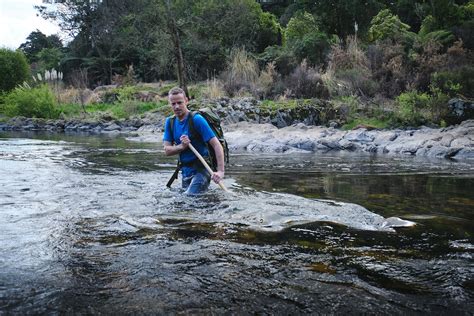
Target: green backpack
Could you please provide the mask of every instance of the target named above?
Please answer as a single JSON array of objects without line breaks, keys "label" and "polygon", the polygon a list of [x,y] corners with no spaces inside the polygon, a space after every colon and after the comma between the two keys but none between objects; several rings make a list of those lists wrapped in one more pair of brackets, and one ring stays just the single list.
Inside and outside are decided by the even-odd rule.
[{"label": "green backpack", "polygon": [[[229,151],[227,142],[224,137],[224,133],[221,125],[221,121],[219,117],[210,107],[205,107],[195,111],[190,112],[191,118],[188,120],[190,137],[195,139],[200,137],[194,127],[194,123],[193,121],[194,115],[199,114],[205,119],[221,144],[224,152],[224,162],[227,163],[229,162]],[[211,168],[215,171],[217,170],[217,161],[214,149],[205,142],[205,144],[209,152],[210,158],[210,164]],[[182,166],[178,160],[178,165],[172,177],[166,186],[170,187],[173,181],[177,178],[179,171]],[[173,133],[173,129],[176,118],[174,115],[170,119],[170,125],[169,123],[171,139],[174,139]]]}]

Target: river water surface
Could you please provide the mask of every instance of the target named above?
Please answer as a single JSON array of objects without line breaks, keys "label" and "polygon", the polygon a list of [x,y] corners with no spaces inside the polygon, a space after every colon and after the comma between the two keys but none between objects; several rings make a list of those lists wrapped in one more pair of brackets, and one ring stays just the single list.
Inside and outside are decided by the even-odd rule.
[{"label": "river water surface", "polygon": [[[144,143],[118,137],[80,136],[0,133],[0,314],[62,314],[67,313],[90,314],[180,313],[203,314],[383,313],[398,314],[431,312],[469,314],[473,312],[474,284],[474,164],[443,160],[416,160],[410,157],[398,158],[333,154],[252,155],[233,153],[225,182],[233,193],[228,195],[212,184],[210,192],[201,197],[186,197],[180,193],[178,180],[171,191],[164,187],[175,166],[175,158],[165,157],[160,143]],[[393,216],[416,222],[413,227],[391,228],[384,224],[385,219]]]}]

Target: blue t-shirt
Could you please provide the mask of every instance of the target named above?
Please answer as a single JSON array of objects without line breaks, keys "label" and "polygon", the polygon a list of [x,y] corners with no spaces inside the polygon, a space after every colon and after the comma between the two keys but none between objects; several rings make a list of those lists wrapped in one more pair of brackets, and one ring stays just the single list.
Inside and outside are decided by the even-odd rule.
[{"label": "blue t-shirt", "polygon": [[[205,143],[209,142],[215,135],[206,120],[198,113],[193,116],[194,128],[197,135],[194,137],[190,133],[188,120],[192,117],[189,113],[183,121],[179,121],[176,117],[173,126],[173,140],[170,131],[170,117],[166,119],[163,138],[163,141],[167,141],[173,144],[179,145],[181,143],[180,138],[183,135],[188,135],[192,144],[203,157],[209,156],[209,153]],[[187,149],[179,154],[180,156],[180,161],[184,163],[188,163],[198,159],[190,149]],[[191,175],[196,171],[192,168],[183,166],[182,170],[184,178]]]}]

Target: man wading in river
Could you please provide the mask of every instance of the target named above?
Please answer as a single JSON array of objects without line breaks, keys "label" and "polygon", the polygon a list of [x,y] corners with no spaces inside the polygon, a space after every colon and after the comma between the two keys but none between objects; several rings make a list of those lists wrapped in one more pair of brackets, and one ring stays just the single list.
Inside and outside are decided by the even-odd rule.
[{"label": "man wading in river", "polygon": [[[184,91],[180,87],[175,87],[169,91],[168,98],[176,118],[168,117],[166,121],[163,138],[165,154],[168,156],[179,154],[179,164],[181,165],[182,177],[182,186],[186,191],[187,194],[196,194],[204,192],[208,189],[211,177],[209,173],[191,150],[189,146],[190,142],[206,160],[209,160],[209,151],[206,143],[213,148],[217,162],[217,171],[213,173],[212,179],[215,183],[219,183],[224,177],[224,152],[221,144],[205,119],[198,113],[192,114],[187,107],[188,100]],[[190,120],[192,120],[193,128],[194,132],[190,131]]]}]

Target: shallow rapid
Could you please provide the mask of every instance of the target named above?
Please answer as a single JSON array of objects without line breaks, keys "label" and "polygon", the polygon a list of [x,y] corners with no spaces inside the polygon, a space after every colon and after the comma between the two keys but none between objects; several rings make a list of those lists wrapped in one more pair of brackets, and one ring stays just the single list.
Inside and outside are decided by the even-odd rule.
[{"label": "shallow rapid", "polygon": [[473,244],[474,166],[468,163],[378,157],[366,155],[257,155],[233,154],[225,183],[233,193],[227,194],[214,185],[207,194],[197,197],[184,196],[179,189],[179,180],[170,191],[165,185],[174,168],[174,158],[165,157],[160,145],[134,142],[114,137],[20,134],[0,134],[0,284],[0,311],[14,313],[164,313],[177,311],[195,313],[318,313],[345,312],[402,314],[408,312],[455,312],[467,314],[473,310]]}]

